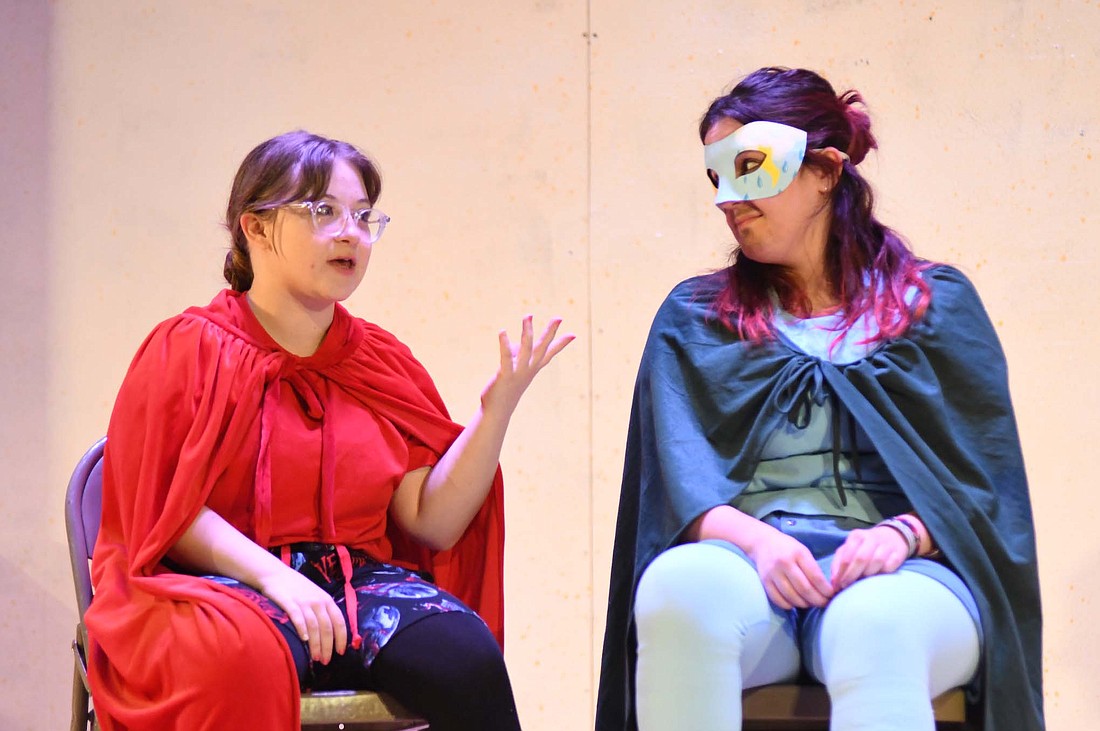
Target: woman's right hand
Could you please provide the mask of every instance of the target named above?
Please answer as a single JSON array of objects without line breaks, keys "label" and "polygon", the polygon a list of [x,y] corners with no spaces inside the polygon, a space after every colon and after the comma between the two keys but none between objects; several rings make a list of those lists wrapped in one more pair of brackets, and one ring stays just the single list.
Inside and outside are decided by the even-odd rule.
[{"label": "woman's right hand", "polygon": [[765,524],[766,530],[758,531],[753,544],[745,551],[756,565],[758,574],[770,601],[782,609],[789,610],[793,608],[824,607],[833,596],[834,590],[808,548],[795,539]]},{"label": "woman's right hand", "polygon": [[334,651],[341,655],[345,652],[347,644],[347,629],[343,616],[332,597],[303,575],[280,563],[280,568],[260,577],[258,589],[269,599],[286,611],[299,637],[308,644],[312,661],[328,664]]},{"label": "woman's right hand", "polygon": [[834,590],[809,550],[798,541],[775,528],[729,505],[720,505],[706,511],[690,524],[684,533],[685,540],[696,541],[714,539],[727,541],[742,549],[754,563],[768,598],[775,605],[785,610],[825,606],[834,594]]},{"label": "woman's right hand", "polygon": [[347,629],[342,615],[332,598],[309,579],[285,565],[279,558],[244,535],[212,509],[203,506],[192,523],[168,553],[174,560],[196,573],[212,573],[232,578],[257,589],[287,613],[297,633],[308,644],[312,660],[328,663],[334,650],[341,655],[346,649]]}]

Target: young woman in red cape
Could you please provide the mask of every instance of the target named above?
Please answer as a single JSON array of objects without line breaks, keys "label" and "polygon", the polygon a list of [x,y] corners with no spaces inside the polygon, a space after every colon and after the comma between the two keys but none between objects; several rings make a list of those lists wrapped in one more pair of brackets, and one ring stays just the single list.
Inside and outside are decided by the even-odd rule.
[{"label": "young woman in red cape", "polygon": [[158,326],[141,346],[122,385],[110,422],[105,457],[102,525],[93,560],[94,600],[85,618],[91,647],[89,673],[95,707],[103,729],[298,729],[300,688],[371,688],[386,691],[429,720],[433,729],[519,729],[519,723],[502,653],[502,483],[497,461],[510,417],[531,381],[573,338],[558,335],[558,319],[536,337],[530,317],[524,319],[518,346],[500,332],[500,367],[482,394],[480,407],[464,428],[452,422],[429,376],[404,345],[383,329],[351,316],[340,304],[361,284],[373,247],[389,219],[375,207],[382,187],[373,162],[350,144],[299,131],[265,141],[248,154],[235,177],[225,220],[233,242],[224,270],[230,288]]}]

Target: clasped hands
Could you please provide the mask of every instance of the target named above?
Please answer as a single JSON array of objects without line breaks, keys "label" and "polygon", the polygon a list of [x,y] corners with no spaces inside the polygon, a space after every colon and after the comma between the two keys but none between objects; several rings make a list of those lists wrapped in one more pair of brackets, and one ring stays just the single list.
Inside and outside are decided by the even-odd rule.
[{"label": "clasped hands", "polygon": [[853,530],[835,553],[831,568],[831,580],[827,579],[809,549],[795,539],[769,526],[767,537],[757,543],[749,554],[755,563],[766,593],[771,602],[782,609],[824,607],[836,594],[862,578],[896,571],[908,557],[909,548],[904,538],[894,529],[883,526]]}]

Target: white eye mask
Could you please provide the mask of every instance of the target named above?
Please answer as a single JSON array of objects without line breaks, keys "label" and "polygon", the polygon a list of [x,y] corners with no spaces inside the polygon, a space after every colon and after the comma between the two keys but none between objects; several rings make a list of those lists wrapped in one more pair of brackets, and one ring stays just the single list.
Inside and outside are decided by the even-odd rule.
[{"label": "white eye mask", "polygon": [[712,182],[717,189],[715,204],[733,201],[757,200],[777,195],[787,188],[797,175],[806,154],[807,133],[791,126],[769,121],[755,121],[744,125],[731,134],[704,147],[705,163]]}]

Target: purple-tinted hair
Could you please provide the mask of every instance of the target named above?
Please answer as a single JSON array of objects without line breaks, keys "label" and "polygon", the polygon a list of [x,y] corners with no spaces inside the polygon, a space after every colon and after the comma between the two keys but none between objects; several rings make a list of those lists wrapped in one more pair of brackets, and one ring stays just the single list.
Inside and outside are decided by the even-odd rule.
[{"label": "purple-tinted hair", "polygon": [[[871,342],[897,337],[922,316],[930,301],[930,289],[919,273],[932,265],[915,257],[898,234],[875,219],[873,189],[855,168],[877,144],[860,94],[852,89],[838,96],[829,82],[813,71],[768,66],[749,74],[728,93],[714,100],[698,125],[701,140],[719,120],[727,117],[743,124],[772,120],[807,132],[807,152],[803,164],[830,172],[836,164],[816,149],[833,147],[849,155],[832,193],[831,223],[825,254],[825,273],[845,315],[839,337],[867,313],[876,319],[880,332]],[[785,266],[755,262],[736,247],[727,268],[728,282],[718,298],[715,315],[742,336],[759,342],[775,336],[771,325],[773,305],[769,292],[775,291],[784,309],[809,315],[810,301]],[[919,291],[912,307],[906,304],[904,296],[911,285]]]},{"label": "purple-tinted hair", "polygon": [[327,190],[333,166],[337,159],[343,159],[359,171],[369,201],[373,205],[381,194],[381,179],[376,167],[367,156],[351,144],[299,130],[282,134],[257,145],[243,160],[236,174],[227,206],[225,225],[231,235],[231,248],[227,255],[223,272],[226,280],[235,291],[247,291],[252,286],[253,274],[246,238],[240,224],[243,213],[269,211],[287,203],[315,199],[323,196]]}]

